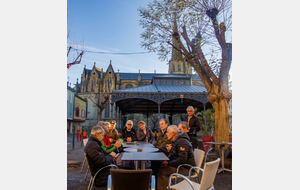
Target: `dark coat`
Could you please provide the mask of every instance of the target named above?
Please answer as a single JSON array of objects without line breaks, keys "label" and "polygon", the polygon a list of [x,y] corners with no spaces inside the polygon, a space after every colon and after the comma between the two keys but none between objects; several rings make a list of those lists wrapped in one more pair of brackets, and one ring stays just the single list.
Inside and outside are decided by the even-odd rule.
[{"label": "dark coat", "polygon": [[137,140],[136,135],[136,131],[133,127],[131,130],[132,131],[127,131],[127,129],[125,126],[123,130],[122,129],[122,134],[121,138],[125,141],[127,141],[127,138],[130,137],[132,138],[132,141],[136,141]]},{"label": "dark coat", "polygon": [[144,131],[140,129],[137,130],[137,134],[136,137],[137,135],[137,140],[140,141],[146,141],[146,137],[148,137],[148,142],[152,143],[153,139],[154,141],[154,136],[150,128],[149,127],[145,127],[146,131],[146,134],[144,134]]},{"label": "dark coat", "polygon": [[[87,155],[89,159],[92,170],[93,175],[100,169],[105,166],[113,163],[113,156],[109,154],[106,155],[104,151],[101,146],[101,142],[96,138],[92,136],[91,136],[88,141],[85,148],[84,147],[84,151]],[[97,176],[97,177],[95,180],[95,185],[98,186],[106,185],[108,176],[110,173],[110,169],[109,168],[102,170]]]},{"label": "dark coat", "polygon": [[188,123],[188,117],[187,115],[184,119],[184,121],[186,121],[189,125],[190,130],[189,128],[189,134],[193,134],[194,130],[195,129],[197,133],[200,129],[201,125],[199,118],[195,116],[192,117]]},{"label": "dark coat", "polygon": [[188,134],[189,138],[190,138],[190,142],[192,145],[193,149],[194,149],[198,147],[198,141],[196,137],[192,134]]},{"label": "dark coat", "polygon": [[193,148],[190,142],[188,141],[190,140],[188,135],[187,134],[183,132],[179,132],[175,139],[171,143],[172,147],[168,156],[169,159],[168,166],[177,167],[182,164],[189,164],[193,166],[197,165],[195,164]]},{"label": "dark coat", "polygon": [[159,133],[157,139],[153,144],[156,148],[166,149],[166,145],[169,144],[171,144],[171,140],[169,140],[166,134],[167,130],[165,130],[164,134],[161,130]]}]

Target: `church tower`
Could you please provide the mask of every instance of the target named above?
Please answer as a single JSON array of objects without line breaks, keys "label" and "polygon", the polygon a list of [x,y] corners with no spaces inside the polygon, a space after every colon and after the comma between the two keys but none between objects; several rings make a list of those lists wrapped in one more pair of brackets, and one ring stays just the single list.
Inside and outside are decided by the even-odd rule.
[{"label": "church tower", "polygon": [[[173,46],[172,51],[172,56],[170,61],[169,62],[169,74],[192,74],[192,67],[182,59],[182,56],[178,50],[176,50]],[[180,49],[178,43],[175,39],[175,37],[173,37],[172,42],[173,40],[173,45],[179,49]],[[173,31],[176,32],[177,30],[177,26],[176,19],[174,23],[174,27]]]}]

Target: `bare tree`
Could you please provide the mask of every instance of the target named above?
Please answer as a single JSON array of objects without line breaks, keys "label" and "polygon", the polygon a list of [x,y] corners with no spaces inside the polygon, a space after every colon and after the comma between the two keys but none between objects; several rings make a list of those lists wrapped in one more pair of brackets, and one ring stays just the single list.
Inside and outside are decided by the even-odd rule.
[{"label": "bare tree", "polygon": [[101,117],[102,113],[106,107],[106,104],[108,104],[110,99],[111,93],[105,92],[101,92],[99,93],[95,93],[95,97],[94,98],[88,97],[89,100],[98,108],[97,119],[98,123],[101,119]]},{"label": "bare tree", "polygon": [[[78,46],[78,43],[72,44],[74,43],[70,43],[73,45],[69,45],[67,48],[67,60],[68,58],[67,69],[68,69],[72,66],[70,65],[79,64],[80,64],[82,57],[84,53],[84,50],[79,50],[76,48],[74,48],[74,46]],[[68,41],[71,35],[71,31],[70,26],[68,26],[67,33],[67,37]],[[83,45],[82,48],[83,49],[84,49]]]},{"label": "bare tree", "polygon": [[215,110],[215,122],[214,139],[219,142],[223,141],[228,142],[229,138],[228,113],[228,103],[232,96],[228,89],[228,77],[232,59],[232,43],[227,41],[226,36],[231,30],[231,0],[162,0],[147,4],[147,8],[139,8],[141,18],[140,23],[145,30],[141,35],[142,40],[142,47],[154,52],[157,52],[161,60],[166,60],[168,55],[172,49],[178,54],[178,60],[183,60],[192,66],[202,80],[207,91],[207,99],[213,106]]}]

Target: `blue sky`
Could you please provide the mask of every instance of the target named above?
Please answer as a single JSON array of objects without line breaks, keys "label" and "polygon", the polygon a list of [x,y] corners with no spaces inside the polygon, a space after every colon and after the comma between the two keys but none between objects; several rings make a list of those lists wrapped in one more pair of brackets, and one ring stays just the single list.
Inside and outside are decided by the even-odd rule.
[{"label": "blue sky", "polygon": [[[90,1],[68,0],[67,5],[68,26],[71,32],[71,34],[68,40],[68,45],[71,43],[75,43],[79,49],[83,46],[86,50],[100,52],[119,52],[123,53],[132,52],[149,52],[140,46],[141,39],[140,36],[143,30],[139,23],[140,16],[137,10],[140,6],[145,8],[149,0],[136,0],[126,1],[122,0],[100,1]],[[71,66],[67,71],[67,75],[69,80],[72,84],[76,83],[76,78],[79,78],[79,82],[85,64],[87,69],[91,69],[96,61],[96,67],[102,68],[106,71],[111,59],[115,73],[119,70],[122,72],[137,72],[150,73],[155,71],[158,73],[168,73],[168,68],[167,61],[160,61],[155,53],[124,55],[90,53],[86,52],[83,57],[81,64]]]}]

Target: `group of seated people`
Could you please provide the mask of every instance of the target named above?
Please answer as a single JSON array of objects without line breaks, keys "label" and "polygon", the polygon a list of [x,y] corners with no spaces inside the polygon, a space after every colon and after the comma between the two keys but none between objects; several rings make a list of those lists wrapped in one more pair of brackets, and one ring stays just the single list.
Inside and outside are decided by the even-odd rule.
[{"label": "group of seated people", "polygon": [[[168,157],[170,161],[151,161],[151,168],[153,173],[156,177],[157,190],[163,189],[165,190],[168,184],[168,178],[172,173],[176,173],[178,165],[185,164],[195,165],[194,154],[193,150],[197,147],[197,138],[191,133],[189,133],[189,126],[186,121],[179,123],[178,127],[175,125],[170,125],[166,119],[161,119],[159,123],[160,129],[156,140],[150,128],[146,126],[145,122],[143,121],[138,122],[139,129],[135,130],[133,127],[133,123],[130,119],[127,122],[119,137],[117,130],[115,129],[116,123],[115,121],[107,122],[101,121],[97,123],[97,125],[92,128],[90,136],[85,148],[84,151],[89,158],[93,174],[95,173],[101,168],[107,165],[116,163],[116,154],[122,152],[122,146],[119,139],[120,138],[127,142],[139,141],[143,141],[151,143]],[[107,183],[107,179],[110,172],[108,167],[99,175],[98,175],[94,182],[96,186],[105,186]],[[188,174],[188,169],[182,166],[179,173],[186,175]]]}]

